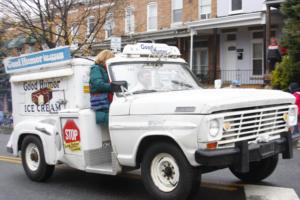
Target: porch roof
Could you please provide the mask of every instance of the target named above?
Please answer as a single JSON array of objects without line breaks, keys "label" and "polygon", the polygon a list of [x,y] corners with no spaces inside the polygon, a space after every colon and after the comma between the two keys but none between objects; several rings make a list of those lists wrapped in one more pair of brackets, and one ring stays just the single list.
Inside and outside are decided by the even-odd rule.
[{"label": "porch roof", "polygon": [[164,39],[177,38],[182,37],[186,37],[190,35],[189,33],[190,33],[189,29],[184,25],[183,26],[170,28],[163,30],[151,31],[147,32],[137,33],[131,35],[132,39],[134,39],[138,41],[158,40]]},{"label": "porch roof", "polygon": [[[152,31],[146,32],[137,33],[133,33],[129,35],[123,36],[121,38],[122,42],[122,46],[133,43],[138,42],[142,42],[154,40],[159,40],[176,38],[185,37],[189,37],[190,35],[190,31],[186,26],[182,26],[180,27],[176,27],[163,30]],[[110,39],[94,44],[92,46],[93,51],[94,50],[101,49],[110,48]]]},{"label": "porch roof", "polygon": [[205,20],[201,20],[193,22],[188,23],[188,27],[193,30],[197,31],[198,30],[204,30],[218,28],[228,28],[244,26],[257,25],[265,24],[266,22],[266,18],[264,13],[262,12],[254,12],[256,13],[241,14],[223,17],[209,19]]},{"label": "porch roof", "polygon": [[287,0],[266,0],[265,3],[267,5],[274,7],[280,7],[280,4],[285,2]]}]

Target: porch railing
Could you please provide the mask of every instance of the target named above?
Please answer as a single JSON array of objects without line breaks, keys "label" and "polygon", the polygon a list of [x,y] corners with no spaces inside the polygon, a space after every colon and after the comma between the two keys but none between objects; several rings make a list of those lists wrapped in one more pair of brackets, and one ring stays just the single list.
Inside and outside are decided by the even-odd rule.
[{"label": "porch railing", "polygon": [[264,83],[264,75],[262,74],[254,74],[252,69],[226,69],[222,70],[215,70],[217,71],[211,70],[192,70],[194,74],[202,84],[209,84],[213,83],[215,79],[221,79],[223,84],[229,84],[233,81],[238,82],[242,85],[263,85]]}]

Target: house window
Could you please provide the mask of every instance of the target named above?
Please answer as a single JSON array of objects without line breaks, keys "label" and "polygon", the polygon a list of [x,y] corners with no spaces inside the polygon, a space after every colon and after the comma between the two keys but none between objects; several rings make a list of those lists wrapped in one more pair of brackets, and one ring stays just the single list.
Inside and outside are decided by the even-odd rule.
[{"label": "house window", "polygon": [[252,66],[253,70],[252,74],[256,76],[260,76],[263,75],[264,55],[264,51],[263,36],[263,32],[261,31],[257,32],[253,32],[252,35]]},{"label": "house window", "polygon": [[226,41],[236,41],[236,34],[227,34],[226,37]]},{"label": "house window", "polygon": [[71,31],[71,36],[74,37],[78,35],[79,27],[77,23],[73,23],[71,26],[70,33]]},{"label": "house window", "polygon": [[206,81],[208,77],[207,78],[208,72],[208,48],[206,47],[202,47],[200,48],[195,48],[193,51],[193,66],[192,70],[195,75],[196,75],[198,79],[202,81]]},{"label": "house window", "polygon": [[153,30],[157,30],[157,4],[155,3],[150,3],[149,5],[148,3],[147,12],[147,30],[149,31]]},{"label": "house window", "polygon": [[113,18],[113,14],[112,13],[108,13],[106,16],[105,25],[104,24],[105,30],[105,38],[107,39],[111,37],[112,35],[114,24]]},{"label": "house window", "polygon": [[83,2],[87,4],[90,4],[95,3],[95,0],[80,0]]},{"label": "house window", "polygon": [[133,33],[134,31],[134,21],[133,8],[131,7],[127,7],[125,11],[125,33]]},{"label": "house window", "polygon": [[255,39],[262,39],[264,35],[263,36],[263,32],[255,32],[252,34],[252,38]]},{"label": "house window", "polygon": [[56,25],[55,30],[56,28],[56,39],[57,39],[62,35],[61,31],[62,33],[61,26],[60,25]]},{"label": "house window", "polygon": [[62,44],[61,43],[62,33],[62,29],[60,25],[56,25],[55,30],[56,28],[55,32],[56,30],[56,37],[55,35],[56,41],[56,46],[61,46]]},{"label": "house window", "polygon": [[79,25],[77,23],[73,23],[71,26],[70,32],[71,34],[72,43],[73,43],[77,42],[75,38],[76,38],[77,35],[78,37]]},{"label": "house window", "polygon": [[231,11],[238,11],[242,10],[242,0],[231,0]]},{"label": "house window", "polygon": [[200,9],[200,19],[206,19],[210,18],[211,12],[211,0],[200,0],[199,3],[200,7],[199,11]]},{"label": "house window", "polygon": [[181,22],[182,20],[182,16],[183,4],[182,0],[172,0],[172,20],[173,18],[172,22],[174,23]]},{"label": "house window", "polygon": [[87,18],[87,31],[86,35],[89,36],[93,31],[94,33],[95,21],[95,17],[93,16],[91,16]]}]

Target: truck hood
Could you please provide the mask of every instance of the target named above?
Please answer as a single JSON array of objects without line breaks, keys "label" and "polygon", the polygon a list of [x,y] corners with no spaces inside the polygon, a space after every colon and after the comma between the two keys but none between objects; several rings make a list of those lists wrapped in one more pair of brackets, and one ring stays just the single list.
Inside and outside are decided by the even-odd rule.
[{"label": "truck hood", "polygon": [[163,92],[151,93],[136,95],[132,100],[130,108],[130,114],[134,115],[143,114],[205,114],[209,114],[213,112],[231,109],[250,107],[266,105],[290,104],[295,102],[294,96],[288,93],[276,90],[254,89],[198,89],[196,90],[175,91],[169,92]]}]

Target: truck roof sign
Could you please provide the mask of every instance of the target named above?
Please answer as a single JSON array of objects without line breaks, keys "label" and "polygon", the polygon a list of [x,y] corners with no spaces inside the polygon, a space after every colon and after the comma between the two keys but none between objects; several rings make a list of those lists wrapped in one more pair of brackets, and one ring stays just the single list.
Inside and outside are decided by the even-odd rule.
[{"label": "truck roof sign", "polygon": [[124,47],[123,54],[132,55],[144,55],[156,57],[167,56],[180,56],[180,53],[177,47],[173,46],[169,46],[165,44],[155,43],[136,43],[138,44],[128,45],[127,45]]},{"label": "truck roof sign", "polygon": [[5,59],[4,62],[6,73],[10,73],[26,71],[30,69],[32,69],[42,67],[49,67],[62,62],[70,60],[71,58],[70,48],[66,46],[65,47],[61,47],[33,53],[29,54],[22,55],[18,57],[10,57]]}]

